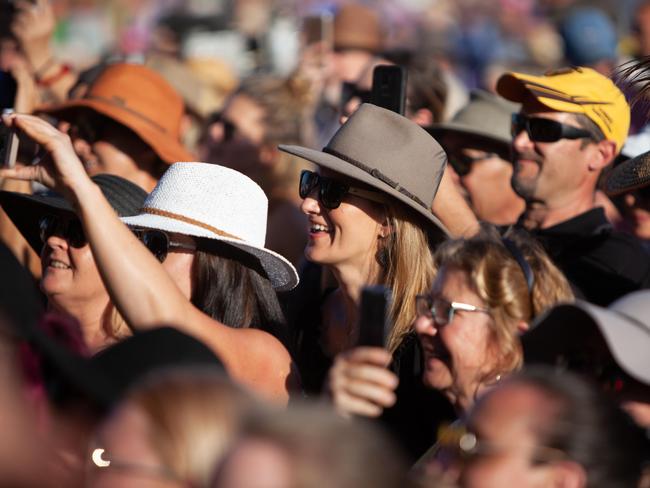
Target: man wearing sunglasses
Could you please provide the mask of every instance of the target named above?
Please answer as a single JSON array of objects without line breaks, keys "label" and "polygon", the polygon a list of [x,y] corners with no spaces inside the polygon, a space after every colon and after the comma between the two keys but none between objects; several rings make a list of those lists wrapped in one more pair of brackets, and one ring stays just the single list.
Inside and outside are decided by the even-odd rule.
[{"label": "man wearing sunglasses", "polygon": [[609,79],[589,68],[579,67],[564,69],[538,76],[507,72],[497,81],[497,92],[506,99],[523,104],[521,110],[512,116],[511,124],[513,169],[512,188],[526,201],[526,207],[517,224],[527,229],[539,238],[549,254],[571,282],[577,295],[597,304],[606,305],[622,295],[647,286],[650,279],[650,260],[639,242],[631,237],[614,231],[603,210],[595,201],[597,183],[602,170],[611,163],[625,142],[630,122],[630,110],[623,94]]},{"label": "man wearing sunglasses", "polygon": [[524,210],[524,200],[513,191],[510,183],[512,172],[512,165],[509,160],[510,148],[510,115],[520,107],[493,94],[480,90],[473,91],[469,103],[458,112],[451,121],[434,125],[429,131],[447,152],[450,164],[454,171],[454,179],[467,199],[478,219],[499,225],[509,225],[514,223]]}]

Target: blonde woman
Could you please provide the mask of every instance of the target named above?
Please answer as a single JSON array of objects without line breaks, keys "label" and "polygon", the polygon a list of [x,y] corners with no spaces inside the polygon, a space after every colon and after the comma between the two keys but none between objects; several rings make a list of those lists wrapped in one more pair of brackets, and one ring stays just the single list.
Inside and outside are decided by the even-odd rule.
[{"label": "blonde woman", "polygon": [[[440,246],[434,256],[436,275],[429,290],[415,298],[416,314],[415,326],[422,350],[423,362],[422,381],[427,388],[441,392],[453,406],[457,416],[462,416],[484,390],[521,366],[523,358],[519,337],[534,317],[558,302],[572,301],[573,295],[567,280],[538,245],[527,235],[513,234],[503,238],[492,227],[485,227],[477,236],[467,239],[450,240]],[[400,392],[396,393],[397,377],[384,367],[390,360],[390,354],[382,349],[361,347],[338,356],[330,372],[329,385],[337,409],[342,413],[376,416],[399,400]],[[426,416],[436,413],[422,411]]]}]

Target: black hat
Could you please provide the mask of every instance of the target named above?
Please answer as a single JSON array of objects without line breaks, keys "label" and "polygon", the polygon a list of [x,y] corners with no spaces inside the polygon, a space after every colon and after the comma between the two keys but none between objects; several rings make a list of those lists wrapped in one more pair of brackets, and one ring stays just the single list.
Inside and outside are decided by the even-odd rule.
[{"label": "black hat", "polygon": [[71,399],[84,398],[101,411],[109,408],[119,401],[127,390],[146,376],[157,370],[196,366],[214,368],[224,372],[223,364],[211,349],[198,340],[171,327],[161,327],[155,329],[139,332],[105,349],[91,358],[84,358],[71,352],[41,330],[32,335],[30,343],[36,350],[41,360],[46,387],[51,398],[56,403],[65,403]]},{"label": "black hat", "polygon": [[[42,216],[49,214],[67,214],[71,217],[76,215],[72,205],[62,196],[53,192],[33,195],[6,191],[0,191],[0,204],[14,224],[35,252],[40,255],[43,244],[40,237],[39,221]],[[131,216],[138,213],[147,195],[146,191],[130,181],[115,175],[107,174],[99,174],[91,178],[99,187],[110,204],[120,217]]]},{"label": "black hat", "polygon": [[30,273],[20,264],[6,245],[0,242],[0,315],[9,321],[19,335],[23,337],[28,337],[42,314],[43,304],[34,280]]}]

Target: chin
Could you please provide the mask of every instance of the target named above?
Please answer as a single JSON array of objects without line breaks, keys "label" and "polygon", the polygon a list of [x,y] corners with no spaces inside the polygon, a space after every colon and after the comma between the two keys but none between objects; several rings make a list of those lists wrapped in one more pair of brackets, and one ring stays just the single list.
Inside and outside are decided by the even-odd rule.
[{"label": "chin", "polygon": [[439,390],[444,390],[450,388],[453,383],[451,372],[443,362],[435,358],[431,358],[426,361],[424,373],[423,374],[423,383],[428,387]]}]

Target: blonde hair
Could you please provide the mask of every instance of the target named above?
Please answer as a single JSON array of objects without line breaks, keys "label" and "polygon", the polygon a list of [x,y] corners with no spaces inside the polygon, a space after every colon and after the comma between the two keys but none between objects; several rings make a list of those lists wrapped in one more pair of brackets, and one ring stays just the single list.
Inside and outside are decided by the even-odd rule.
[{"label": "blonde hair", "polygon": [[216,463],[221,459],[230,443],[238,431],[240,420],[253,406],[252,400],[223,374],[213,369],[195,367],[158,372],[142,383],[127,396],[126,403],[135,407],[145,414],[149,423],[149,444],[158,455],[165,466],[180,479],[185,480],[193,486],[208,486]]},{"label": "blonde hair", "polygon": [[471,238],[451,240],[440,246],[434,256],[434,262],[437,269],[446,268],[458,269],[466,273],[469,285],[488,307],[492,318],[491,325],[491,334],[497,354],[497,364],[485,376],[489,377],[521,368],[523,355],[518,335],[518,325],[521,320],[529,324],[532,319],[550,307],[560,302],[572,301],[574,297],[570,285],[562,273],[552,262],[541,246],[525,233],[511,231],[505,236],[514,244],[529,267],[534,279],[532,290],[529,290],[524,270],[511,250],[506,247],[503,240],[494,227],[484,223],[479,234]]},{"label": "blonde hair", "polygon": [[388,220],[391,230],[386,242],[380,244],[379,253],[385,253],[385,258],[378,259],[381,263],[385,259],[385,277],[384,284],[392,289],[392,303],[390,313],[392,324],[391,331],[387,341],[387,347],[391,353],[395,352],[405,336],[413,330],[413,324],[416,317],[415,304],[415,296],[427,292],[435,276],[435,268],[427,234],[424,229],[431,224],[425,223],[411,212],[400,205],[387,206]]}]

